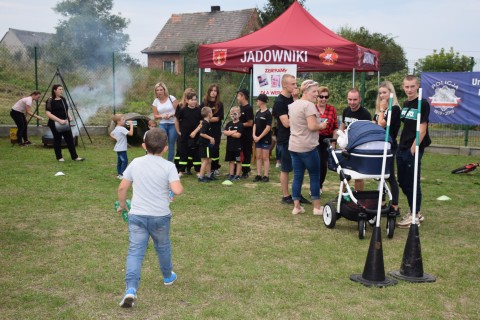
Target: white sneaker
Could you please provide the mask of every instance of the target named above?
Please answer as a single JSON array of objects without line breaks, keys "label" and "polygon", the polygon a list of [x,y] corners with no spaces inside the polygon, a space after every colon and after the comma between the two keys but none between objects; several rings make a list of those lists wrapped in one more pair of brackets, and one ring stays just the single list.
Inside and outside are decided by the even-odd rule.
[{"label": "white sneaker", "polygon": [[65,162],[64,158],[61,158],[57,160],[60,162]]},{"label": "white sneaker", "polygon": [[217,170],[214,170],[213,174],[214,172],[214,176],[220,176],[220,172],[219,169],[215,169]]},{"label": "white sneaker", "polygon": [[299,208],[295,207],[293,208],[292,213],[294,215],[305,213],[305,209],[301,206]]},{"label": "white sneaker", "polygon": [[122,180],[123,178],[123,176],[119,174],[119,176],[118,174],[116,178]]},{"label": "white sneaker", "polygon": [[[409,228],[413,221],[413,217],[412,217],[411,213],[410,213],[406,215],[401,221],[397,223],[397,227],[400,228]],[[420,222],[418,216],[416,219],[416,223],[419,227],[420,226]]]},{"label": "white sneaker", "polygon": [[315,208],[313,208],[313,215],[315,215],[319,216],[323,215],[323,212],[324,208],[322,205],[319,209]]}]

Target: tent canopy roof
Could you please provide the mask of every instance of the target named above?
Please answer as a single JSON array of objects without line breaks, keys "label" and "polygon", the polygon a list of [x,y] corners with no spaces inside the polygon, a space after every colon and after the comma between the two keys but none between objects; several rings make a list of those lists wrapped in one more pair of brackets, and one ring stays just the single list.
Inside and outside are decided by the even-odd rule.
[{"label": "tent canopy roof", "polygon": [[324,26],[302,7],[296,0],[286,11],[275,20],[263,28],[245,36],[225,42],[201,45],[199,49],[199,67],[241,72],[248,72],[256,64],[297,64],[298,72],[315,71],[350,71],[354,69],[361,71],[378,71],[378,52],[359,46],[352,42],[341,37]]}]

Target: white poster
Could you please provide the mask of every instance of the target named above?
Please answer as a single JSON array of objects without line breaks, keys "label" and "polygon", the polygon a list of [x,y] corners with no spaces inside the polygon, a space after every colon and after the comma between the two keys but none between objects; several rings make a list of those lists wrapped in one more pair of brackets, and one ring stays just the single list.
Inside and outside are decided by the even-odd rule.
[{"label": "white poster", "polygon": [[260,94],[265,94],[268,96],[278,96],[281,92],[282,88],[281,81],[283,74],[290,74],[296,76],[297,70],[297,65],[293,64],[253,64],[253,96],[257,96]]}]

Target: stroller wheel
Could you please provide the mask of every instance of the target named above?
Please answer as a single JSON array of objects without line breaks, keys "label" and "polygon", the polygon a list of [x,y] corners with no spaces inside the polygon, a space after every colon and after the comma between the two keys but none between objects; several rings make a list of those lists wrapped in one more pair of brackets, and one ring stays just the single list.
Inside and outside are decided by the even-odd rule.
[{"label": "stroller wheel", "polygon": [[331,201],[324,205],[323,216],[324,223],[327,228],[334,228],[336,223],[337,218],[338,219],[336,210],[335,206]]},{"label": "stroller wheel", "polygon": [[358,219],[358,231],[359,239],[363,239],[365,238],[366,230],[366,221],[364,219],[360,219],[359,221]]},{"label": "stroller wheel", "polygon": [[387,227],[387,237],[391,239],[392,238],[393,238],[395,228],[396,218],[394,217],[392,218],[388,218],[387,220],[387,224],[386,229]]}]

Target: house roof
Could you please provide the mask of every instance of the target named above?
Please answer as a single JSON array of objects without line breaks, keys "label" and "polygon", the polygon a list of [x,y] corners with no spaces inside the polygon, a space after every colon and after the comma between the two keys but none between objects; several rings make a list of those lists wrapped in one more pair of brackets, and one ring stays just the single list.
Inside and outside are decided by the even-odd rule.
[{"label": "house roof", "polygon": [[9,28],[8,32],[13,33],[22,44],[26,47],[31,47],[37,45],[43,45],[47,43],[52,38],[53,34],[49,33],[31,31],[21,30]]},{"label": "house roof", "polygon": [[245,30],[249,21],[256,12],[255,8],[252,9],[248,9],[233,11],[218,11],[180,14],[173,14],[162,29],[150,46],[142,51],[142,53],[156,53],[179,52],[189,43],[209,43],[220,42],[237,38],[245,34],[255,30]]}]

